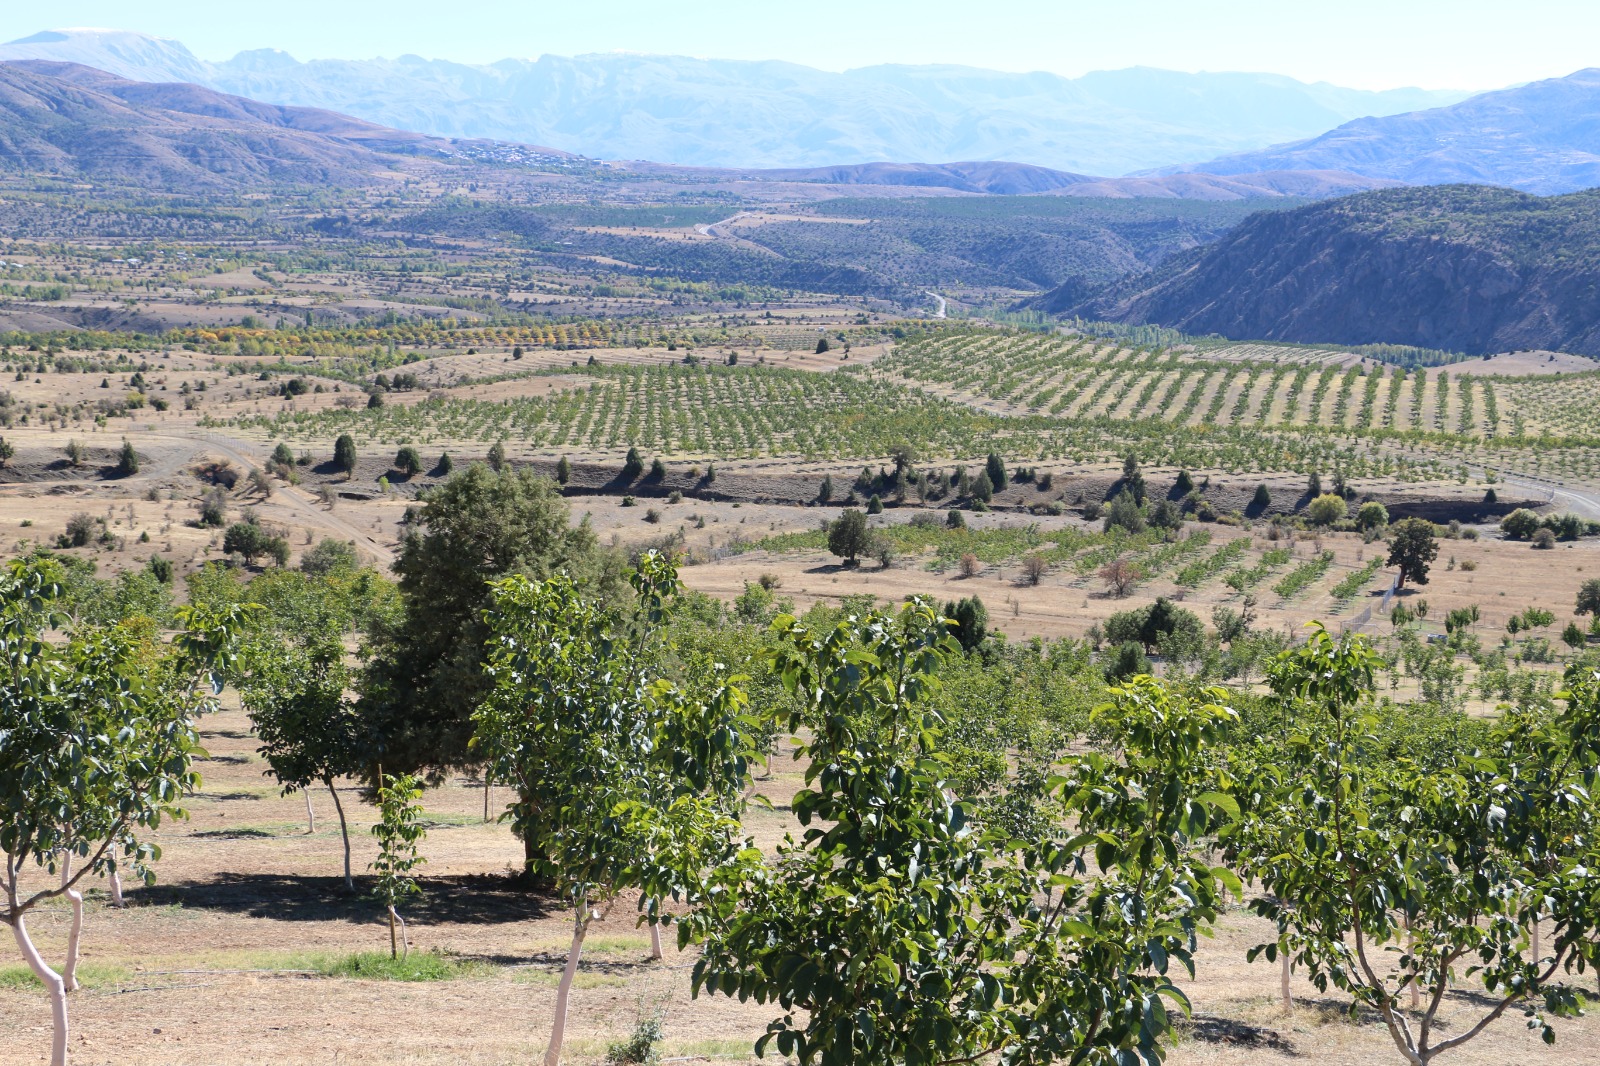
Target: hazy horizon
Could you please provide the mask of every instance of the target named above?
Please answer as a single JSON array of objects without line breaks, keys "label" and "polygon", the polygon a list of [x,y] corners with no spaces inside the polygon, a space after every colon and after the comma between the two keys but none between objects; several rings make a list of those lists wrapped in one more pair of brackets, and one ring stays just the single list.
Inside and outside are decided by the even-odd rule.
[{"label": "hazy horizon", "polygon": [[445,9],[419,0],[395,0],[378,21],[349,4],[282,0],[270,12],[219,8],[196,0],[153,0],[132,14],[124,2],[65,0],[43,15],[35,9],[0,12],[0,40],[12,41],[44,31],[74,28],[117,29],[176,39],[201,59],[220,62],[248,49],[278,49],[300,60],[394,58],[407,55],[476,65],[514,58],[627,53],[759,62],[788,62],[833,72],[880,65],[951,65],[1014,73],[1049,73],[1066,77],[1143,66],[1183,72],[1270,74],[1358,89],[1415,88],[1482,91],[1565,75],[1600,62],[1587,42],[1600,38],[1600,6],[1565,0],[1529,0],[1514,24],[1486,0],[1389,2],[1350,0],[1333,19],[1320,10],[1244,0],[1202,11],[1173,0],[1134,0],[1107,11],[1087,4],[1021,0],[992,21],[976,22],[965,7],[946,0],[859,5],[817,0],[800,19],[718,0],[697,4],[693,12],[673,11],[637,0],[614,0],[599,18],[592,9],[533,10],[499,0],[464,0]]}]

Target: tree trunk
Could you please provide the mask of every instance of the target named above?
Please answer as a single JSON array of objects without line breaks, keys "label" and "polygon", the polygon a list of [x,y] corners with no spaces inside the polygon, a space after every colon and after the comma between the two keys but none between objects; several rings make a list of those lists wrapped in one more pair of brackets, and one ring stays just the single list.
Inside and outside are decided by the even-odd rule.
[{"label": "tree trunk", "polygon": [[115,908],[124,909],[126,905],[122,892],[122,886],[119,869],[113,866],[109,874],[109,881],[112,903]]},{"label": "tree trunk", "polygon": [[663,956],[661,932],[661,928],[659,922],[653,921],[650,924],[651,942],[651,960],[661,960]]},{"label": "tree trunk", "polygon": [[1539,967],[1541,951],[1541,932],[1539,920],[1535,919],[1530,926],[1532,961],[1535,967]]},{"label": "tree trunk", "polygon": [[392,905],[387,908],[387,914],[388,924],[391,942],[391,959],[398,959],[398,950],[396,924],[396,913]]},{"label": "tree trunk", "polygon": [[[1414,977],[1410,984],[1410,1006],[1413,1013],[1421,1009],[1421,991],[1418,977]],[[1408,950],[1414,952],[1415,938],[1411,931],[1411,924],[1409,914],[1403,919],[1408,941]]]},{"label": "tree trunk", "polygon": [[483,809],[483,822],[487,824],[490,820],[490,796],[491,782],[488,769],[486,768],[484,774]]},{"label": "tree trunk", "polygon": [[308,826],[307,835],[315,834],[316,828],[314,810],[312,806],[310,788],[303,789],[305,801]]},{"label": "tree trunk", "polygon": [[1280,945],[1280,991],[1282,1006],[1286,1012],[1291,1010],[1293,1004],[1291,992],[1291,960],[1289,951]]},{"label": "tree trunk", "polygon": [[51,1006],[53,1026],[53,1035],[51,1049],[51,1066],[66,1066],[69,1031],[65,985],[62,977],[47,965],[32,942],[26,928],[25,916],[17,914],[12,925],[14,937],[25,959],[33,973],[46,987]]},{"label": "tree trunk", "polygon": [[574,930],[568,957],[558,989],[550,1040],[543,1066],[560,1066],[561,1055],[570,991],[578,966],[589,919],[586,895],[579,894],[574,921]]},{"label": "tree trunk", "polygon": [[407,927],[403,919],[391,904],[389,910],[393,921],[398,923],[401,954],[399,955],[402,960],[407,958],[409,954],[409,943]]},{"label": "tree trunk", "polygon": [[344,876],[348,892],[353,892],[354,888],[351,867],[351,847],[347,823],[338,794],[332,779],[328,778],[325,782],[333,798],[340,823],[344,855]]},{"label": "tree trunk", "polygon": [[75,887],[68,887],[71,877],[71,852],[66,852],[61,867],[61,881],[65,897],[70,901],[72,910],[72,921],[69,933],[65,962],[61,972],[62,983],[66,992],[78,991],[80,985],[76,977],[76,967],[79,961],[81,937],[84,918],[84,902],[82,893]]}]

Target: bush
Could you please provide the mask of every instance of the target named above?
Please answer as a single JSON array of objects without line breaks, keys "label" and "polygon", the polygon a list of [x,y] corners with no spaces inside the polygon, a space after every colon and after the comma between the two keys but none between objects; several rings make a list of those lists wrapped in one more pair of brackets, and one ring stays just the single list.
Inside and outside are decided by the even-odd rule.
[{"label": "bush", "polygon": [[1540,528],[1532,535],[1531,542],[1533,548],[1543,550],[1553,549],[1556,544],[1556,536],[1552,530],[1545,528]]},{"label": "bush", "polygon": [[299,568],[308,575],[321,576],[336,572],[354,570],[360,566],[354,543],[325,537],[314,547],[303,553]]},{"label": "bush", "polygon": [[868,501],[866,511],[867,515],[877,515],[883,513],[883,505],[881,499],[877,494],[873,494]]},{"label": "bush", "polygon": [[407,445],[400,448],[396,455],[394,465],[397,470],[408,477],[418,475],[423,469],[423,464],[419,452],[414,446]]},{"label": "bush", "polygon": [[64,547],[86,547],[97,537],[100,526],[100,520],[89,514],[80,512],[69,516],[64,533],[59,543]]},{"label": "bush", "polygon": [[1341,496],[1329,493],[1321,495],[1312,500],[1307,509],[1308,520],[1318,526],[1329,526],[1344,519],[1347,513],[1347,503]]},{"label": "bush", "polygon": [[1361,505],[1357,512],[1356,521],[1358,529],[1364,530],[1380,529],[1388,525],[1389,517],[1386,507],[1379,501],[1369,501]]},{"label": "bush", "polygon": [[203,527],[222,527],[226,522],[227,495],[221,486],[215,486],[205,494],[199,505],[199,524]]},{"label": "bush", "polygon": [[1151,667],[1148,658],[1139,643],[1130,640],[1120,643],[1105,661],[1103,670],[1106,681],[1111,684],[1119,683],[1137,675],[1150,673]]},{"label": "bush", "polygon": [[140,459],[133,445],[125,439],[122,444],[118,462],[115,471],[118,476],[131,476],[137,474],[140,468]]},{"label": "bush", "polygon": [[947,528],[954,529],[966,529],[966,522],[963,513],[959,510],[953,508],[947,512],[946,523]]},{"label": "bush", "polygon": [[1023,577],[1027,584],[1034,586],[1039,585],[1048,568],[1048,563],[1044,556],[1037,553],[1030,553],[1022,558],[1021,565]]},{"label": "bush", "polygon": [[1103,528],[1106,533],[1119,527],[1132,535],[1145,532],[1148,523],[1144,510],[1131,493],[1123,492],[1113,498],[1105,515]]},{"label": "bush", "polygon": [[1541,519],[1533,511],[1520,507],[1506,516],[1500,523],[1500,529],[1507,538],[1517,540],[1530,539],[1541,527]]}]

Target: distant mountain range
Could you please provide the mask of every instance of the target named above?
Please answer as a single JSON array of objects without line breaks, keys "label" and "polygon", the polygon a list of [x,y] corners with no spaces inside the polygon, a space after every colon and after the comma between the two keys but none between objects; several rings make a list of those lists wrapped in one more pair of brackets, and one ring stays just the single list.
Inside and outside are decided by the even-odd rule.
[{"label": "distant mountain range", "polygon": [[363,184],[399,163],[395,155],[445,157],[458,151],[451,142],[387,128],[323,110],[265,104],[187,84],[154,84],[132,81],[83,65],[45,62],[0,63],[0,172],[78,177],[171,190],[219,190],[271,184]]},{"label": "distant mountain range", "polygon": [[548,145],[593,157],[716,167],[805,167],[959,159],[1004,159],[1077,173],[1119,175],[1299,140],[1362,116],[1389,115],[1461,101],[1467,93],[1404,89],[1370,92],[1264,74],[1175,72],[1146,68],[1092,73],[1074,80],[1047,73],[1016,74],[953,66],[877,66],[833,74],[795,64],[614,54],[505,60],[484,66],[402,56],[398,59],[298,61],[281,51],[247,51],[219,64],[201,61],[178,42],[124,31],[62,29],[0,45],[0,60],[50,60],[80,63],[139,81],[192,83],[258,100],[337,111],[390,127],[449,137],[482,138]]},{"label": "distant mountain range", "polygon": [[1080,284],[1071,283],[1032,302],[1039,309],[1130,323],[1155,323],[1196,334],[1217,333],[1231,338],[1316,343],[1397,343],[1479,354],[1513,350],[1548,349],[1600,356],[1600,189],[1546,198],[1477,184],[1373,191],[1290,210],[1255,213],[1217,241],[1173,257],[1149,273],[1125,278],[1086,300]]},{"label": "distant mountain range", "polygon": [[1451,105],[1390,116],[1357,119],[1311,139],[1227,157],[1194,166],[1170,167],[1164,172],[1193,171],[1222,175],[1284,170],[1338,170],[1413,184],[1464,182],[1504,185],[1544,195],[1600,186],[1600,69],[1587,69],[1563,78],[1549,79],[1506,90],[1486,93]]}]

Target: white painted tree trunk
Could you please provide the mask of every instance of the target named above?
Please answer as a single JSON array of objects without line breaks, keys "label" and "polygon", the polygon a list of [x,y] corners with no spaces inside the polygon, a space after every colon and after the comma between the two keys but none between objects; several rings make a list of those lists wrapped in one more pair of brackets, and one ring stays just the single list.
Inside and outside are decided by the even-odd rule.
[{"label": "white painted tree trunk", "polygon": [[1536,918],[1531,924],[1530,930],[1532,955],[1532,961],[1536,967],[1539,965],[1541,954],[1541,932],[1540,923]]},{"label": "white painted tree trunk", "polygon": [[308,826],[307,835],[315,834],[316,830],[315,816],[311,798],[311,790],[308,788],[302,790],[304,793]]},{"label": "white painted tree trunk", "polygon": [[651,960],[659,960],[663,958],[661,931],[660,923],[653,921],[650,924],[651,940]]},{"label": "white painted tree trunk", "polygon": [[562,1048],[571,987],[577,970],[590,918],[586,896],[580,896],[574,922],[574,930],[568,957],[558,989],[550,1040],[543,1066],[560,1066]]},{"label": "white painted tree trunk", "polygon": [[326,783],[334,802],[339,819],[343,844],[344,858],[344,876],[348,891],[354,892],[353,879],[351,869],[351,847],[347,823],[337,791],[332,779],[328,779]]},{"label": "white painted tree trunk", "polygon": [[109,883],[113,907],[124,909],[126,905],[123,895],[119,869],[113,867],[109,875]]},{"label": "white painted tree trunk", "polygon": [[28,965],[37,978],[45,985],[51,1006],[53,1026],[51,1066],[66,1066],[69,1031],[65,983],[62,977],[47,965],[32,942],[27,930],[25,916],[17,915],[12,926],[14,937]]},{"label": "white painted tree trunk", "polygon": [[483,822],[487,824],[490,820],[490,799],[491,781],[489,773],[486,767],[484,775],[483,816]]},{"label": "white painted tree trunk", "polygon": [[72,922],[69,933],[65,962],[61,972],[65,992],[77,991],[80,985],[76,977],[76,969],[80,955],[81,936],[84,918],[84,906],[83,895],[75,886],[69,887],[71,879],[71,852],[66,852],[61,867],[61,882],[65,896],[70,902],[72,910]]}]

